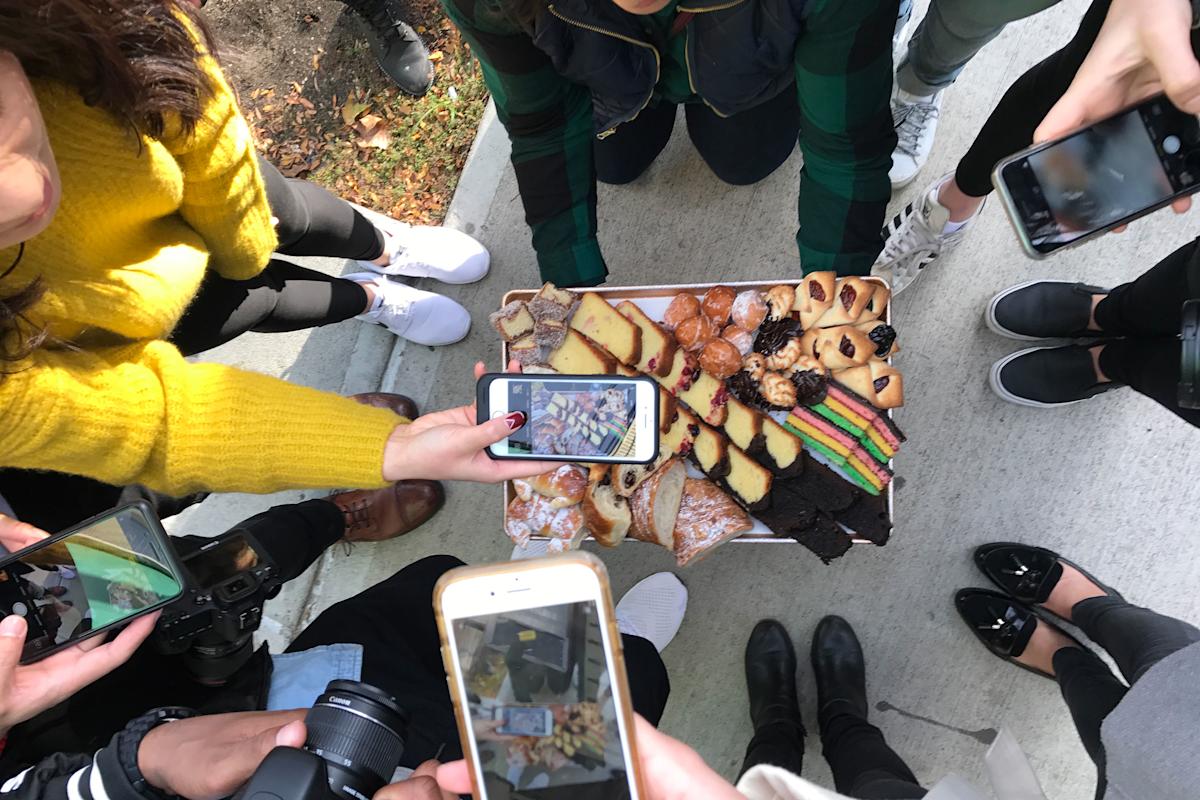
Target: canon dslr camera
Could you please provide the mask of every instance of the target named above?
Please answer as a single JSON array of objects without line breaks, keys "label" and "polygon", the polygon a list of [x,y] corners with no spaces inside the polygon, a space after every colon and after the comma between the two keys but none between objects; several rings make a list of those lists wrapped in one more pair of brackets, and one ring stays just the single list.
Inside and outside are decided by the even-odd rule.
[{"label": "canon dslr camera", "polygon": [[377,791],[390,782],[403,754],[409,717],[393,698],[377,688],[358,681],[336,680],[329,683],[306,716],[307,738],[303,749],[278,747],[271,751],[242,790],[235,796],[235,800],[370,800]]},{"label": "canon dslr camera", "polygon": [[265,601],[277,595],[282,585],[276,566],[252,534],[243,529],[235,528],[219,536],[208,539],[193,537],[172,538],[171,542],[187,575],[187,587],[182,597],[164,609],[154,635],[157,649],[164,654],[181,655],[187,669],[198,682],[207,685],[220,685],[247,662],[253,653],[253,634],[261,623]]}]

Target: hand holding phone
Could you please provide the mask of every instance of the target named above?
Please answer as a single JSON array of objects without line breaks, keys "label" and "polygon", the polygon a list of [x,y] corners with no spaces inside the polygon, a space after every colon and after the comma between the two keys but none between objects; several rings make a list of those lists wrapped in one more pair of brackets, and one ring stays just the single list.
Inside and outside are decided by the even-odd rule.
[{"label": "hand holding phone", "polygon": [[482,800],[503,798],[537,780],[539,798],[571,800],[584,784],[593,787],[597,795],[617,800],[646,798],[639,777],[630,697],[604,563],[589,554],[576,552],[562,556],[451,570],[439,581],[434,597],[444,657],[463,745],[471,766],[474,796]]},{"label": "hand holding phone", "polygon": [[503,419],[514,413],[520,413],[526,422],[502,440],[489,446],[487,452],[493,459],[533,459],[556,458],[577,462],[622,463],[649,463],[658,456],[658,384],[646,377],[631,378],[609,375],[494,374],[481,376],[477,388],[478,421]]},{"label": "hand holding phone", "polygon": [[[496,483],[552,471],[560,466],[561,462],[539,461],[504,463],[493,461],[485,454],[485,448],[506,438],[512,431],[512,426],[521,427],[526,423],[515,418],[508,421],[502,418],[477,421],[476,404],[423,414],[409,424],[396,426],[385,448],[383,471],[385,479],[392,481],[411,479],[467,480],[485,483]],[[487,370],[481,361],[473,367],[476,380],[484,376]],[[519,373],[520,365],[514,361],[509,366],[511,372]]]}]

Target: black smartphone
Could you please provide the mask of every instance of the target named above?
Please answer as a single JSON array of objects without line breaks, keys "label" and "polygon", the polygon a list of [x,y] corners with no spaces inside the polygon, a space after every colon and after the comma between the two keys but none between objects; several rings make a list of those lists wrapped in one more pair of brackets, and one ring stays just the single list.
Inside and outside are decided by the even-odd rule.
[{"label": "black smartphone", "polygon": [[526,424],[504,440],[488,448],[488,455],[495,459],[567,460],[577,462],[650,463],[658,456],[658,384],[646,377],[625,377],[609,375],[568,375],[503,373],[484,375],[477,384],[477,415],[480,422],[518,410],[525,415]]},{"label": "black smartphone", "polygon": [[105,632],[167,605],[184,594],[185,580],[166,533],[148,505],[136,503],[100,515],[24,549],[0,561],[0,617],[15,613],[26,619],[28,631],[21,658],[22,664],[36,661],[83,640]]},{"label": "black smartphone", "polygon": [[1055,140],[1035,146],[1000,161],[993,173],[993,181],[1026,253],[1039,259],[1066,247],[1073,246],[1146,215],[1200,189],[1200,119],[1179,110],[1162,94]]},{"label": "black smartphone", "polygon": [[1179,405],[1184,408],[1193,409],[1200,409],[1200,298],[1186,301],[1183,308],[1181,337],[1182,343],[1180,380],[1178,393]]}]

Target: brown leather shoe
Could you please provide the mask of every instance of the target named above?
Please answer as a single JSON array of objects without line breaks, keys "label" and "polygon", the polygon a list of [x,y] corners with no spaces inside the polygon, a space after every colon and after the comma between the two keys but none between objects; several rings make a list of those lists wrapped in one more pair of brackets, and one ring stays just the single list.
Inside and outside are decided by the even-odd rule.
[{"label": "brown leather shoe", "polygon": [[393,412],[410,420],[417,418],[419,410],[415,401],[405,395],[381,392],[353,394],[350,398],[364,405],[392,410]]},{"label": "brown leather shoe", "polygon": [[404,480],[379,490],[354,490],[331,495],[328,499],[340,508],[345,516],[346,524],[344,539],[350,542],[370,542],[386,540],[412,531],[434,516],[445,502],[444,490],[440,482],[429,480]]}]

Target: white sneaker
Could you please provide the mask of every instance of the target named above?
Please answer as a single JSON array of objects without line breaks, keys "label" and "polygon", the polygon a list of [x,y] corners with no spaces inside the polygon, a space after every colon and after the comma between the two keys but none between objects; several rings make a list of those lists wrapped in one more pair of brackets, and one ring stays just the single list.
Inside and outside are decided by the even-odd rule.
[{"label": "white sneaker", "polygon": [[373,309],[356,317],[361,320],[382,325],[395,334],[415,343],[433,346],[452,344],[466,338],[471,326],[470,313],[456,301],[438,294],[420,290],[376,273],[357,273],[344,276],[347,280],[372,285],[378,299]]},{"label": "white sneaker", "polygon": [[660,654],[676,635],[683,621],[687,607],[688,593],[683,583],[673,573],[661,572],[649,576],[638,583],[627,592],[618,603],[615,610],[619,631],[625,634],[642,637],[650,641]]},{"label": "white sneaker", "polygon": [[938,188],[953,175],[947,174],[936,181],[924,191],[918,204],[910,203],[883,228],[885,246],[873,266],[871,274],[889,281],[893,294],[901,292],[917,279],[926,266],[958,245],[979,216],[986,202],[953,233],[945,233],[944,229],[949,221],[950,210],[937,201]]},{"label": "white sneaker", "polygon": [[912,182],[926,163],[932,150],[942,101],[943,91],[938,91],[928,98],[920,98],[898,89],[891,103],[894,126],[899,140],[893,154],[889,176],[893,189],[902,188]]},{"label": "white sneaker", "polygon": [[450,284],[466,284],[475,282],[487,275],[490,265],[490,254],[480,243],[468,235],[453,229],[439,226],[413,226],[359,206],[354,206],[385,234],[385,252],[389,257],[389,264],[382,266],[363,259],[357,262],[361,267],[378,273],[411,277],[426,277]]}]

